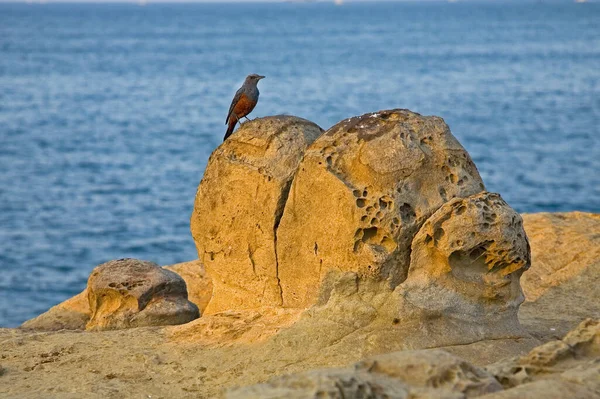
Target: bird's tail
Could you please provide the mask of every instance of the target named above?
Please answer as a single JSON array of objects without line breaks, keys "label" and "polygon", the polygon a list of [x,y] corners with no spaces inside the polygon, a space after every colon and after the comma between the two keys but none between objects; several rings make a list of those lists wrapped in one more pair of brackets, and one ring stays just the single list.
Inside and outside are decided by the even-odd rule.
[{"label": "bird's tail", "polygon": [[229,120],[228,128],[224,137],[223,141],[225,141],[233,132],[237,123],[237,119],[236,119],[232,117]]}]

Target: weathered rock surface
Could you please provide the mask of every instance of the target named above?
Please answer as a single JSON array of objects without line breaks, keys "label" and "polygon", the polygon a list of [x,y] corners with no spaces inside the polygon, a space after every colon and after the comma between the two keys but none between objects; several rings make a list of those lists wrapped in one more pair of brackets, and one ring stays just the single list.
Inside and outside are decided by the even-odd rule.
[{"label": "weathered rock surface", "polygon": [[191,219],[191,229],[198,251],[199,257],[211,277],[213,285],[213,296],[206,309],[207,314],[228,310],[256,308],[262,306],[281,306],[282,302],[279,280],[275,235],[294,175],[306,149],[322,132],[318,126],[306,120],[289,116],[277,116],[257,119],[243,124],[234,135],[213,152],[209,160],[202,180],[199,186]]},{"label": "weathered rock surface", "polygon": [[456,198],[446,203],[427,220],[412,242],[411,261],[407,280],[401,285],[407,302],[420,310],[419,320],[446,319],[450,325],[458,320],[466,321],[473,329],[498,328],[516,331],[520,329],[517,316],[519,305],[524,301],[519,281],[521,274],[530,267],[530,250],[520,215],[508,206],[499,195],[485,192],[465,198]]},{"label": "weathered rock surface", "polygon": [[[75,330],[84,330],[91,317],[91,312],[88,297],[87,287],[83,292],[53,307],[46,312],[22,324],[20,328],[42,331]],[[200,312],[203,312],[212,295],[212,284],[210,279],[206,275],[204,268],[199,260],[195,260],[166,266],[164,268],[178,274],[185,282],[188,293],[188,300],[197,306]]]},{"label": "weathered rock surface", "polygon": [[320,294],[321,283],[330,271],[343,272],[349,271],[377,279],[388,279],[392,288],[405,280],[408,271],[411,242],[416,232],[429,216],[448,200],[457,197],[465,197],[484,190],[484,185],[475,166],[466,151],[454,137],[442,119],[437,117],[424,117],[406,110],[392,110],[355,117],[341,122],[330,129],[309,147],[294,179],[277,234],[277,253],[284,306],[304,308],[315,304]]},{"label": "weathered rock surface", "polygon": [[584,321],[574,330],[565,336],[562,340],[552,341],[535,348],[526,355],[516,358],[505,360],[487,367],[488,371],[508,389],[518,386],[523,388],[504,395],[492,396],[494,398],[515,398],[520,397],[551,398],[576,397],[587,398],[600,397],[600,320],[593,320],[589,319]]},{"label": "weathered rock surface", "polygon": [[224,396],[229,399],[314,398],[453,398],[472,398],[503,389],[496,379],[488,372],[442,350],[412,351],[396,352],[366,359],[349,368],[314,370],[308,372],[272,378],[266,383],[231,390]]},{"label": "weathered rock surface", "polygon": [[580,212],[565,213],[548,213],[528,214],[523,216],[529,239],[532,244],[532,258],[535,263],[536,267],[524,275],[521,282],[527,301],[536,301],[550,289],[560,285],[576,277],[592,265],[600,263],[600,215]]},{"label": "weathered rock surface", "polygon": [[153,263],[134,259],[121,259],[105,263],[95,268],[89,277],[87,292],[91,312],[91,316],[86,326],[87,330],[104,330],[136,327],[180,324],[188,322],[200,316],[197,306],[187,300],[187,292],[185,282],[180,276]]},{"label": "weathered rock surface", "polygon": [[[0,362],[3,368],[0,378],[0,396],[9,398],[36,397],[89,397],[120,398],[125,391],[129,397],[217,398],[223,389],[262,383],[280,374],[301,373],[326,367],[345,367],[375,354],[397,351],[397,342],[375,339],[369,330],[353,339],[354,303],[348,303],[348,313],[330,313],[331,321],[320,330],[314,331],[314,324],[306,323],[306,329],[301,328],[308,315],[301,317],[290,309],[276,309],[272,311],[232,312],[204,316],[185,325],[87,333],[69,331],[41,333],[15,329],[0,329]],[[553,340],[562,326],[552,333],[549,329],[565,318],[571,323],[575,322],[574,315],[581,309],[596,313],[600,311],[600,301],[587,300],[584,304],[579,293],[590,295],[597,293],[599,269],[584,266],[584,272],[549,289],[535,301],[523,303],[519,317],[528,331],[545,329],[551,334],[539,334],[543,341]],[[580,362],[568,356],[551,366],[553,373],[544,375],[541,367],[534,373],[527,371],[528,379],[517,386],[482,396],[486,398],[592,398],[598,396],[587,384],[594,375],[597,362],[589,351]],[[493,364],[522,367],[516,363],[538,345],[535,340],[523,338],[487,339],[478,342],[460,345],[442,346],[443,350],[465,359],[469,364],[481,367]],[[580,231],[577,225],[582,217],[594,219],[596,215],[562,214],[562,226],[555,231],[557,242],[587,240],[593,231]],[[546,230],[549,225],[527,223],[534,215],[524,215],[525,228],[531,239],[532,253],[553,253],[555,242],[539,239],[538,229]],[[374,332],[387,328],[397,331],[409,330],[410,325],[370,325]],[[330,346],[315,348],[315,340],[313,334],[331,337]],[[578,255],[567,246],[556,256],[568,262]],[[425,327],[422,342],[413,343],[414,347],[432,345]],[[524,316],[523,311],[535,304],[537,313]],[[537,269],[535,255],[531,267],[524,275]],[[500,372],[488,370],[502,380]],[[394,377],[394,384],[407,384]],[[458,390],[455,397],[465,397]],[[363,309],[373,308],[364,304]]]},{"label": "weathered rock surface", "polygon": [[532,249],[532,268],[522,275],[521,284],[527,300],[521,306],[519,314],[520,321],[533,335],[543,340],[559,338],[575,327],[580,321],[588,317],[600,320],[600,234],[600,215],[579,212],[569,213],[544,213],[523,215],[524,224]]},{"label": "weathered rock surface", "polygon": [[188,300],[197,306],[202,314],[211,298],[212,294],[212,281],[206,274],[206,272],[202,264],[199,260],[195,260],[162,267],[178,274],[185,282],[188,294]]},{"label": "weathered rock surface", "polygon": [[44,331],[73,330],[84,330],[87,323],[91,316],[87,293],[87,290],[84,291],[73,297],[53,307],[46,312],[34,318],[23,323],[20,328]]},{"label": "weathered rock surface", "polygon": [[[229,391],[231,397],[275,397],[288,396],[452,398],[479,397],[554,397],[571,392],[574,397],[598,396],[598,321],[588,321],[563,340],[532,349],[599,311],[597,222],[593,214],[526,222],[525,229],[533,232],[534,255],[531,284],[525,284],[526,303],[516,317],[524,297],[518,280],[530,264],[530,250],[521,219],[497,194],[487,193],[472,161],[440,118],[424,117],[406,110],[391,110],[343,121],[323,135],[318,125],[293,117],[262,118],[248,123],[213,153],[198,191],[191,224],[200,259],[162,269],[149,262],[122,259],[98,267],[90,278],[85,292],[27,323],[31,328],[76,326],[96,330],[159,325],[159,327],[90,333],[65,331],[44,333],[0,329],[0,396],[69,397],[74,396],[131,397],[219,397],[227,387],[246,386]],[[205,311],[202,317],[188,298],[184,280],[189,284],[190,299]],[[557,248],[563,253],[548,257]]]},{"label": "weathered rock surface", "polygon": [[[308,311],[290,331],[309,330],[315,347],[328,347],[334,342],[353,345],[366,353],[376,352],[384,346],[388,350],[466,343],[482,339],[521,336],[516,313],[522,297],[518,277],[529,265],[529,249],[519,216],[498,195],[483,192],[484,186],[474,164],[440,117],[424,117],[406,110],[391,110],[342,121],[317,139],[322,130],[306,121],[288,117],[265,118],[243,126],[234,138],[223,143],[212,155],[198,190],[192,220],[192,232],[201,258],[212,280],[213,292],[204,314],[274,307]],[[418,231],[432,217],[430,235]]]}]

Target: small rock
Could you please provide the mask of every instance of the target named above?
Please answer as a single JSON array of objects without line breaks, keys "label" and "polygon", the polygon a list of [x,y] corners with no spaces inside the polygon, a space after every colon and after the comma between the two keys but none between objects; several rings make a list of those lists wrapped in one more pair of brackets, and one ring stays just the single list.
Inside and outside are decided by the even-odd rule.
[{"label": "small rock", "polygon": [[199,311],[197,306],[187,300],[186,284],[180,276],[153,263],[134,259],[121,259],[105,263],[95,268],[89,277],[87,290],[91,313],[91,318],[86,327],[87,330],[110,330],[146,326],[174,325],[186,323],[199,317]]}]

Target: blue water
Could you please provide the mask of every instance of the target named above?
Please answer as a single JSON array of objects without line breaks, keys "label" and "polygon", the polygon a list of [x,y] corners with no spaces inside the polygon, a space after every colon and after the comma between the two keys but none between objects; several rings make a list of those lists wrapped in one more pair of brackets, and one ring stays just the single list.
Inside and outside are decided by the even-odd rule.
[{"label": "blue water", "polygon": [[220,142],[225,131],[224,118],[233,94],[248,72],[268,75],[260,84],[261,100],[252,116],[288,113],[305,117],[327,128],[343,118],[377,110],[400,107],[442,116],[473,157],[489,190],[499,192],[519,212],[584,210],[600,213],[600,4],[508,4],[382,3],[336,6],[325,4],[98,5],[32,5],[0,4],[0,326],[15,326],[82,290],[93,266],[114,258],[135,257],[166,264],[193,259],[197,255],[188,229],[194,196],[209,154]]}]

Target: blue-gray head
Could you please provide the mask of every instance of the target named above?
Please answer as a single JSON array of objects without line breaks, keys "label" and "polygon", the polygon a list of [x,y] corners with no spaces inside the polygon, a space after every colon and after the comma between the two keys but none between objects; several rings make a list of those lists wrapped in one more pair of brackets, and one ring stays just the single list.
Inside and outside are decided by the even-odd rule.
[{"label": "blue-gray head", "polygon": [[251,74],[247,76],[245,80],[245,84],[252,84],[256,86],[261,79],[265,78],[266,77],[261,75],[255,74]]}]

